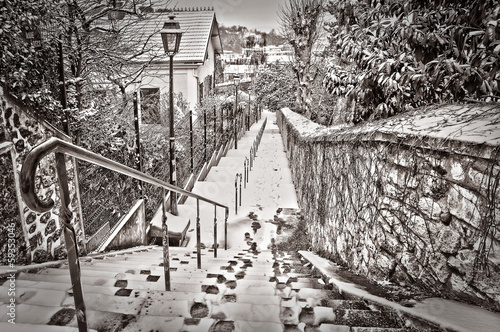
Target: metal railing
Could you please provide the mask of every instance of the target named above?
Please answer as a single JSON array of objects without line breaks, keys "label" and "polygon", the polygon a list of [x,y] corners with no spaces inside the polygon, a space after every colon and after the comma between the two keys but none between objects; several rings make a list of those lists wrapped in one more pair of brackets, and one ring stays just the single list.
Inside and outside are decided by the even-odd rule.
[{"label": "metal railing", "polygon": [[[267,117],[263,123],[254,141],[250,150],[250,156],[249,158],[245,156],[242,173],[236,173],[235,180],[235,214],[238,214],[238,206],[242,206],[242,197],[243,193],[242,186],[242,181],[244,184],[244,189],[246,189],[246,186],[249,180],[249,173],[252,169],[253,163],[265,129],[267,122]],[[238,187],[238,179],[239,181],[239,190]]]},{"label": "metal railing", "polygon": [[[72,213],[69,208],[70,200],[70,193],[68,185],[68,177],[66,168],[65,157],[68,156],[106,168],[133,178],[162,188],[163,204],[163,217],[162,221],[163,237],[163,254],[166,291],[170,291],[170,265],[168,239],[167,211],[165,198],[167,190],[180,194],[195,198],[197,202],[197,250],[198,268],[201,268],[201,255],[199,205],[200,200],[214,205],[215,216],[214,221],[214,230],[217,226],[217,206],[225,209],[225,247],[227,251],[227,222],[230,208],[217,202],[171,185],[165,182],[80,147],[56,138],[52,138],[34,148],[25,158],[20,175],[21,194],[27,206],[33,210],[41,213],[51,210],[54,206],[54,200],[43,201],[37,196],[35,181],[37,167],[42,158],[51,153],[55,152],[56,169],[60,191],[60,220],[64,226],[64,233],[71,279],[75,303],[75,307],[79,331],[88,331],[87,318],[81,279],[81,272],[79,263],[76,233],[71,223]],[[217,233],[214,231],[214,256],[217,257]]]}]

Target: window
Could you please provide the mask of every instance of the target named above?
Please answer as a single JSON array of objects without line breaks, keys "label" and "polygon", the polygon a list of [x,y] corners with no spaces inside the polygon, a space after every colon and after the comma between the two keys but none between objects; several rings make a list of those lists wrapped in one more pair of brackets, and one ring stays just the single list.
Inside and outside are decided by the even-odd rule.
[{"label": "window", "polygon": [[143,124],[161,124],[160,111],[160,88],[140,88],[141,112],[141,120]]}]

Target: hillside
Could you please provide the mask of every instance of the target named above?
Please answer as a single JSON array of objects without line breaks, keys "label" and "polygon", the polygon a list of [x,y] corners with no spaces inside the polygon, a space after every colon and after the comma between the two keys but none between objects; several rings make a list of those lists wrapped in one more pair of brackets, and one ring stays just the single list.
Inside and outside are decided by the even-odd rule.
[{"label": "hillside", "polygon": [[225,51],[232,51],[236,53],[241,53],[242,48],[251,48],[257,45],[261,46],[280,45],[285,41],[274,28],[269,32],[263,32],[256,29],[249,30],[249,29],[243,26],[235,26],[227,27],[222,25],[220,28],[221,40]]}]

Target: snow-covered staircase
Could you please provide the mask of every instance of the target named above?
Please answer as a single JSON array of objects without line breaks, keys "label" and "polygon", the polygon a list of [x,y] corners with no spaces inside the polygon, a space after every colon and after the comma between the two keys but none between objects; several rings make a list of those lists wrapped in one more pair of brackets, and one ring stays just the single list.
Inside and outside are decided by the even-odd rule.
[{"label": "snow-covered staircase", "polygon": [[[224,209],[217,210],[218,258],[213,258],[214,206],[200,203],[201,232],[202,236],[201,269],[197,269],[197,256],[193,224],[189,225],[187,248],[170,248],[171,291],[166,293],[163,260],[163,249],[158,246],[139,247],[128,250],[101,254],[80,258],[82,281],[89,329],[99,331],[209,331],[213,332],[248,331],[319,331],[366,332],[434,331],[430,325],[383,306],[340,292],[307,261],[294,252],[279,251],[275,243],[285,238],[274,221],[282,217],[293,224],[298,207],[290,172],[277,127],[274,123],[274,114],[267,114],[269,120],[248,181],[241,189],[239,179],[236,186],[243,196],[241,207],[235,197],[235,174],[244,172],[243,165],[262,125],[262,120],[251,128],[238,143],[238,149],[230,150],[210,172],[205,180],[196,183],[193,192],[230,206],[227,244],[230,249],[224,251]],[[16,289],[15,325],[9,324],[9,281],[0,278],[0,331],[76,331],[77,327],[72,290],[67,263],[44,265],[16,274]],[[189,198],[185,203],[179,206],[179,215],[191,221],[196,220],[197,201]]]},{"label": "snow-covered staircase", "polygon": [[[219,258],[213,258],[212,250],[203,250],[203,260],[202,269],[196,269],[196,254],[185,248],[172,248],[171,253],[172,292],[165,292],[162,257],[162,249],[158,247],[145,247],[122,253],[113,253],[92,258],[82,258],[81,267],[89,327],[98,331],[332,331],[409,331],[409,325],[426,331],[425,325],[416,325],[393,311],[359,300],[348,300],[325,283],[295,255],[269,250],[255,252],[250,249],[219,251]],[[67,264],[61,266],[21,273],[17,276],[16,289],[18,296],[16,325],[18,329],[25,324],[26,331],[42,331],[45,325],[77,327],[70,281]],[[8,323],[0,323],[0,331],[11,331]],[[2,306],[0,316],[4,322],[6,306]],[[0,287],[2,297],[8,293],[5,285]]]}]

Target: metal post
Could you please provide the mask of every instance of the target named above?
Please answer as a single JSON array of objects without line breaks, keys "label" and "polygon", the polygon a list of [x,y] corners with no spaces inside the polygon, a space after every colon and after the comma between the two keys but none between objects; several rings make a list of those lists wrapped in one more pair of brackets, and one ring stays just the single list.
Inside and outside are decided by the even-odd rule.
[{"label": "metal post", "polygon": [[225,227],[224,231],[225,241],[224,240],[225,244],[225,250],[227,250],[227,223],[229,214],[229,210],[227,207],[225,210],[225,220],[224,229]]},{"label": "metal post", "polygon": [[207,117],[206,110],[205,108],[203,113],[204,125],[204,161],[206,164],[207,160]]},{"label": "metal post", "polygon": [[238,212],[238,189],[237,185],[238,177],[239,174],[237,172],[235,180],[235,216]]},{"label": "metal post", "polygon": [[60,201],[61,205],[60,214],[60,220],[64,226],[64,234],[71,280],[79,332],[88,332],[86,310],[81,279],[81,271],[78,257],[78,253],[76,233],[71,223],[72,217],[72,213],[69,208],[70,200],[70,194],[68,184],[68,179],[64,154],[60,153],[55,153],[57,175],[60,189]]},{"label": "metal post", "polygon": [[246,173],[247,167],[247,159],[245,156],[244,165],[244,188],[246,188],[247,178],[247,171]]},{"label": "metal post", "polygon": [[197,199],[197,208],[196,227],[197,247],[197,268],[200,269],[201,269],[201,238],[200,219],[200,212],[199,199]]},{"label": "metal post", "polygon": [[[170,115],[169,124],[169,138],[170,147],[169,145],[170,161],[169,166],[170,180],[170,184],[174,186],[176,185],[176,172],[175,149],[174,119],[173,81],[173,55],[170,55],[169,78],[170,78],[169,95],[170,95],[169,106],[170,110],[169,111]],[[177,207],[177,203],[176,192],[170,190],[170,210],[173,215],[178,215]]]},{"label": "metal post", "polygon": [[245,167],[245,189],[246,187],[246,183],[248,183],[249,179],[249,163],[250,165],[249,160],[245,155],[245,162],[246,160]]},{"label": "metal post", "polygon": [[189,113],[190,132],[190,159],[191,173],[194,174],[194,156],[193,137],[193,127],[192,110],[190,110]]},{"label": "metal post", "polygon": [[213,117],[214,121],[213,126],[214,144],[214,152],[215,152],[217,148],[216,139],[217,133],[216,122],[216,106],[214,106],[213,111]]},{"label": "metal post", "polygon": [[252,170],[253,164],[253,147],[251,147],[250,152],[250,170]]},{"label": "metal post", "polygon": [[69,114],[67,110],[68,107],[67,102],[67,97],[65,77],[64,70],[64,55],[63,51],[62,34],[59,41],[59,69],[60,91],[60,95],[61,105],[63,109],[64,116],[63,121],[63,129],[65,133],[71,136],[70,129],[69,118]]},{"label": "metal post", "polygon": [[218,241],[217,230],[217,207],[218,206],[214,205],[214,257],[217,258]]},{"label": "metal post", "polygon": [[237,116],[238,98],[238,85],[236,85],[236,90],[235,103],[233,120],[234,126],[234,131],[235,149],[239,148],[237,146],[238,137],[237,136]]},{"label": "metal post", "polygon": [[167,221],[167,215],[166,192],[165,188],[162,188],[162,235],[163,257],[163,262],[165,282],[165,291],[171,291],[170,269],[169,250],[168,226]]},{"label": "metal post", "polygon": [[242,177],[243,179],[241,172],[239,177],[240,179],[239,189],[240,188],[239,204],[241,207],[242,201]]},{"label": "metal post", "polygon": [[[136,169],[142,172],[143,159],[142,161],[142,158],[140,140],[140,135],[139,116],[138,107],[137,92],[134,92],[133,102],[134,106],[134,123],[135,127],[136,149]],[[140,192],[142,199],[144,196],[144,189],[142,181],[139,180]]]},{"label": "metal post", "polygon": [[225,144],[227,142],[225,138],[224,126],[224,122],[223,107],[221,107],[221,143]]},{"label": "metal post", "polygon": [[248,89],[249,97],[249,104],[247,116],[247,130],[250,130],[250,118],[251,106],[251,102],[250,89]]}]

